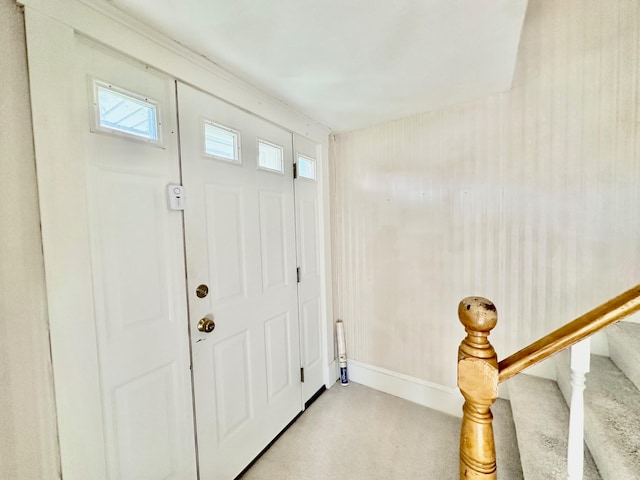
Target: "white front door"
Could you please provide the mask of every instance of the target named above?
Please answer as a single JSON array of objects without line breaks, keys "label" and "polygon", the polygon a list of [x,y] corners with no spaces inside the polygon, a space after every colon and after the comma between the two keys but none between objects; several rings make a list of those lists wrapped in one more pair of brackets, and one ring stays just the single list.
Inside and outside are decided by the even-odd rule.
[{"label": "white front door", "polygon": [[[174,80],[134,61],[109,53],[103,48],[80,39],[76,43],[78,66],[77,80],[83,91],[82,118],[86,120],[84,131],[84,159],[77,159],[85,170],[91,269],[91,285],[81,285],[78,294],[88,291],[93,295],[95,319],[85,318],[84,322],[95,322],[98,369],[90,374],[99,378],[106,473],[97,464],[91,477],[118,480],[196,479],[196,474],[184,270],[182,219],[180,212],[167,209],[166,185],[180,181]],[[65,339],[70,350],[86,338],[70,338]],[[86,432],[87,441],[93,437],[94,431]],[[69,283],[75,286],[76,277],[70,277]],[[81,221],[69,217],[66,222]]]},{"label": "white front door", "polygon": [[181,155],[183,182],[186,192],[185,227],[189,313],[190,318],[199,463],[201,479],[232,479],[248,465],[302,409],[297,292],[292,137],[290,133],[200,91],[179,83],[178,92]]}]

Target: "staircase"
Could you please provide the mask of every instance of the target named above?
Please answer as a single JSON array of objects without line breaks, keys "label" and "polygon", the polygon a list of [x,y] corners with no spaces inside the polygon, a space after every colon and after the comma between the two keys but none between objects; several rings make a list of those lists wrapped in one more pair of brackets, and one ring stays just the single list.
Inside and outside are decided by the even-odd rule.
[{"label": "staircase", "polygon": [[[621,321],[605,329],[609,344],[610,358],[596,355],[591,355],[591,371],[586,377],[585,404],[585,480],[640,480],[640,324]],[[567,480],[567,443],[569,427],[569,412],[568,405],[571,393],[568,354],[558,358],[558,382],[522,374],[515,376],[507,382],[522,465],[524,480]],[[502,476],[498,465],[499,479],[511,480]]]}]

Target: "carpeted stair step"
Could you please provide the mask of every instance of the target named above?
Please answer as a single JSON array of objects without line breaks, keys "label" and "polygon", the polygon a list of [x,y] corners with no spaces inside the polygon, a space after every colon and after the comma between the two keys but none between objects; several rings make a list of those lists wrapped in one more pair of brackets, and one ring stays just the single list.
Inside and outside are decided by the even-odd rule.
[{"label": "carpeted stair step", "polygon": [[631,381],[640,390],[640,324],[622,321],[607,328],[606,332],[608,340],[611,359],[616,365]]},{"label": "carpeted stair step", "polygon": [[493,424],[494,432],[497,461],[498,477],[501,480],[524,480],[518,445],[512,411],[509,401],[502,399],[498,399],[491,408],[494,418]]},{"label": "carpeted stair step", "polygon": [[591,451],[604,480],[640,480],[640,392],[624,373],[607,357],[591,355],[591,372],[587,374],[585,396],[585,440]]},{"label": "carpeted stair step", "polygon": [[[507,382],[517,437],[524,476],[525,480],[567,480],[567,453],[569,422],[569,410],[555,381],[523,374],[518,374]],[[585,448],[585,480],[601,480],[600,474],[587,448]],[[619,479],[633,477],[617,477]]]}]

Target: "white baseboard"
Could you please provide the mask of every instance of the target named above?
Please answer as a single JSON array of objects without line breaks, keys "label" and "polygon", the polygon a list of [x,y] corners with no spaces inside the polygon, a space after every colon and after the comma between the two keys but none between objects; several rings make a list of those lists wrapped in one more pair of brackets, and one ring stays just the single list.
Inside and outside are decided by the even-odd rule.
[{"label": "white baseboard", "polygon": [[458,389],[446,387],[396,372],[377,367],[353,360],[348,360],[348,374],[351,381],[413,402],[461,418],[464,399]]},{"label": "white baseboard", "polygon": [[325,387],[328,389],[332,387],[336,382],[339,378],[339,374],[337,362],[335,359],[326,367],[325,378]]}]

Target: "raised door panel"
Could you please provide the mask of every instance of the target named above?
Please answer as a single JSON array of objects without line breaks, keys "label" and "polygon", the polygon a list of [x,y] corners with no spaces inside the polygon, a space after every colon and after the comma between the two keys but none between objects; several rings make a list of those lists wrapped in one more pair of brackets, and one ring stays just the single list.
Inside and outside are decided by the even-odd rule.
[{"label": "raised door panel", "polygon": [[218,436],[219,442],[224,442],[226,438],[242,427],[252,417],[252,405],[250,359],[248,332],[243,331],[214,345],[214,361],[213,370],[215,374],[215,386],[218,420]]},{"label": "raised door panel", "polygon": [[318,227],[317,198],[303,198],[299,201],[298,230],[298,234],[301,238],[300,245],[301,273],[302,277],[312,278],[318,277],[319,273],[319,257],[318,244],[319,236]]},{"label": "raised door panel", "polygon": [[291,338],[290,317],[288,313],[283,313],[265,322],[265,360],[267,372],[267,390],[269,402],[271,401],[281,393],[286,391],[287,387],[291,386],[292,382],[291,374],[292,368],[290,345]]},{"label": "raised door panel", "polygon": [[172,319],[171,308],[168,298],[171,286],[167,281],[167,266],[165,262],[168,247],[164,236],[162,216],[165,205],[164,199],[158,193],[156,183],[147,181],[144,177],[100,169],[96,174],[98,181],[95,201],[97,220],[94,234],[96,239],[95,268],[98,290],[98,322],[102,323],[108,343],[114,344],[128,337],[139,337],[148,333],[147,328],[163,328]]},{"label": "raised door panel", "polygon": [[208,184],[205,187],[206,226],[208,247],[207,254],[209,261],[209,277],[211,281],[212,296],[211,301],[216,303],[228,301],[236,298],[245,296],[245,266],[246,262],[244,232],[244,211],[242,189],[239,187]]},{"label": "raised door panel", "polygon": [[284,196],[280,193],[262,191],[259,195],[260,209],[260,230],[263,288],[267,294],[270,289],[286,285],[288,268],[287,259],[287,243],[284,217],[285,213],[284,204]]},{"label": "raised door panel", "polygon": [[301,308],[302,338],[304,343],[303,354],[304,365],[308,368],[312,368],[321,363],[321,338],[320,305],[318,298],[314,298],[302,304]]},{"label": "raised door panel", "polygon": [[179,430],[177,422],[179,418],[177,393],[175,387],[177,383],[176,363],[172,363],[114,388],[114,415],[117,432],[117,478],[127,478],[145,480],[152,480],[170,478],[180,478],[179,463]]}]

